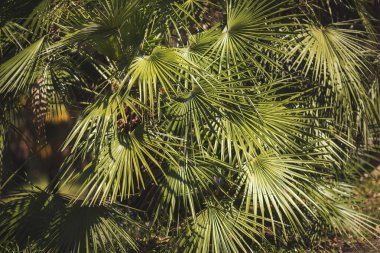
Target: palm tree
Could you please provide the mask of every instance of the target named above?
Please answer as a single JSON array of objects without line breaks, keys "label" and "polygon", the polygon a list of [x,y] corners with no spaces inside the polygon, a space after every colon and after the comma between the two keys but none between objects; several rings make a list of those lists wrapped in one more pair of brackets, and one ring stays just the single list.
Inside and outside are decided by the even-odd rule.
[{"label": "palm tree", "polygon": [[[29,2],[31,7],[20,12],[21,18],[2,17],[0,31],[0,90],[1,102],[0,147],[1,155],[20,125],[22,111],[28,110],[32,113],[34,137],[30,148],[36,154],[47,146],[46,129],[48,115],[61,115],[65,113],[64,105],[79,108],[80,113],[71,132],[61,148],[70,151],[53,180],[47,184],[26,183],[20,186],[20,169],[11,168],[6,156],[1,158],[0,168],[4,170],[0,216],[0,241],[5,249],[17,247],[45,252],[121,252],[157,250],[180,252],[251,252],[257,250],[268,250],[267,245],[283,245],[292,240],[311,244],[323,234],[352,234],[359,237],[376,234],[373,219],[356,211],[357,201],[354,188],[349,185],[377,154],[376,145],[380,120],[379,79],[379,58],[375,19],[370,12],[379,1],[222,0],[218,1],[196,0],[177,1],[171,0],[42,0]],[[4,9],[21,6],[19,1],[5,1]]]}]

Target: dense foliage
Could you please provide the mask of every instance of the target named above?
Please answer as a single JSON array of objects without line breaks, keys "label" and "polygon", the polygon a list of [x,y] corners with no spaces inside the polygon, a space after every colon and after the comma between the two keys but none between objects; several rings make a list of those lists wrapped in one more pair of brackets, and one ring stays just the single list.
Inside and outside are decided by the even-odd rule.
[{"label": "dense foliage", "polygon": [[[51,252],[212,252],[247,252],[273,249],[294,241],[304,245],[313,244],[325,236],[350,234],[360,237],[376,234],[374,220],[356,211],[355,187],[349,185],[376,160],[380,118],[379,61],[376,10],[380,10],[380,2],[376,0],[182,0],[52,0],[28,1],[8,0],[1,3],[0,33],[0,184],[0,249]],[[48,184],[37,183],[24,176],[29,160],[49,156],[49,124],[70,114],[75,124],[60,149],[67,154],[59,168],[49,168],[54,174]],[[19,167],[12,161],[12,144],[28,128],[28,159]]]}]

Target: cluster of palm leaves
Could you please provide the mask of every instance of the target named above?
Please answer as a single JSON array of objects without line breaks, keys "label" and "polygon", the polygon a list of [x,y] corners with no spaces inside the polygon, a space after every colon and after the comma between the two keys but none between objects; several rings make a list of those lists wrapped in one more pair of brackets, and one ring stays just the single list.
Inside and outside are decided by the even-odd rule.
[{"label": "cluster of palm leaves", "polygon": [[4,152],[21,119],[19,115],[32,103],[35,138],[33,149],[36,153],[46,145],[46,118],[49,113],[60,114],[62,104],[80,109],[81,113],[61,149],[70,151],[54,180],[42,186],[31,182],[16,188],[19,169],[11,167],[1,154],[0,170],[11,177],[2,177],[0,208],[0,242],[15,242],[19,248],[35,247],[43,252],[119,252],[159,250],[178,252],[247,252],[264,249],[267,244],[283,245],[292,240],[305,244],[316,239],[318,234],[352,234],[359,237],[376,234],[373,221],[356,210],[355,188],[348,184],[375,159],[380,119],[379,80],[379,59],[375,17],[370,12],[379,1],[239,0],[208,1],[204,0],[70,0],[8,1],[4,5],[4,9],[20,6],[23,18],[5,17],[1,19],[0,36],[0,154]]}]

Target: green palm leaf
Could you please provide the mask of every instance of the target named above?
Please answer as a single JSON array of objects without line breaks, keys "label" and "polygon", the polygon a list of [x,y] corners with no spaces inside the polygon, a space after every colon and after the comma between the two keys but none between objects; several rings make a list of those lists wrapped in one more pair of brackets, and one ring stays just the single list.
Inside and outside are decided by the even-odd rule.
[{"label": "green palm leaf", "polygon": [[315,164],[316,160],[307,162],[305,159],[301,163],[297,158],[284,155],[279,156],[263,153],[256,157],[248,158],[243,168],[239,173],[240,175],[237,183],[239,187],[238,190],[242,192],[243,200],[246,212],[252,212],[257,217],[261,216],[263,219],[268,218],[271,222],[273,232],[276,236],[276,225],[277,218],[280,222],[283,230],[286,236],[286,228],[288,224],[294,229],[301,229],[305,226],[305,222],[309,222],[304,212],[309,212],[314,216],[311,205],[315,204],[314,200],[310,199],[310,191],[316,191],[314,184],[308,175],[317,173],[308,164]]},{"label": "green palm leaf", "polygon": [[20,52],[15,56],[0,65],[0,93],[9,92],[17,92],[21,90],[24,90],[26,86],[34,83],[36,79],[40,77],[38,71],[42,71],[37,67],[39,67],[41,55],[46,44],[45,41],[45,37],[43,37]]},{"label": "green palm leaf", "polygon": [[109,251],[114,252],[119,251],[126,252],[125,244],[134,249],[137,249],[137,243],[128,231],[124,228],[119,226],[118,221],[134,223],[119,211],[111,206],[82,207],[80,203],[73,204],[69,204],[69,200],[59,194],[53,194],[47,191],[36,189],[21,192],[15,193],[8,197],[2,198],[2,206],[0,228],[0,233],[3,242],[10,238],[15,238],[21,245],[25,245],[29,241],[38,242],[38,245],[47,252],[67,252],[71,251],[80,252],[96,252]]},{"label": "green palm leaf", "polygon": [[215,58],[219,58],[219,70],[228,69],[242,62],[251,64],[261,73],[266,73],[262,66],[262,62],[276,65],[275,61],[270,57],[264,53],[265,49],[281,55],[281,51],[272,44],[277,43],[283,44],[287,42],[280,36],[282,32],[278,30],[292,24],[285,21],[288,17],[284,13],[286,10],[286,1],[278,2],[270,0],[262,1],[249,1],[239,0],[237,1],[227,1],[227,10],[226,25],[220,33],[219,37],[215,43],[210,47],[209,52]]},{"label": "green palm leaf", "polygon": [[292,50],[293,54],[300,49],[300,54],[295,62],[298,68],[304,63],[303,70],[307,73],[312,70],[314,79],[325,83],[330,80],[337,92],[345,86],[353,92],[364,92],[360,87],[361,74],[362,75],[369,71],[368,63],[364,57],[372,51],[369,41],[358,38],[359,31],[357,31],[340,28],[338,23],[335,26],[331,25],[326,27],[308,26],[305,34],[299,45],[295,46]]},{"label": "green palm leaf", "polygon": [[[186,216],[190,215],[195,218],[197,209],[198,211],[203,204],[204,197],[219,191],[216,179],[222,177],[221,171],[225,170],[229,166],[209,157],[206,158],[194,156],[195,157],[189,157],[182,161],[177,165],[171,165],[166,173],[158,179],[158,187],[152,189],[150,193],[147,196],[147,202],[149,198],[151,208],[154,211],[155,219],[160,222],[159,218],[166,214],[168,215],[168,227],[170,227],[171,223],[177,220],[182,216],[186,217]],[[184,213],[175,210],[184,209]]]},{"label": "green palm leaf", "polygon": [[126,112],[126,108],[128,108],[128,112],[133,113],[138,117],[141,118],[141,113],[137,110],[136,106],[141,105],[136,99],[126,97],[125,99],[121,98],[118,93],[102,97],[84,111],[84,117],[78,122],[70,134],[63,148],[65,148],[71,143],[74,151],[78,151],[80,153],[84,153],[83,149],[95,151],[104,146],[107,141],[110,137],[110,134],[117,136],[121,126],[131,120]]},{"label": "green palm leaf", "polygon": [[[349,181],[376,161],[379,123],[378,44],[367,38],[376,35],[368,7],[373,3],[362,0],[284,0],[220,0],[214,1],[192,0],[180,1],[168,0],[112,0],[52,1],[42,0],[20,14],[23,20],[5,17],[9,22],[0,28],[1,63],[0,68],[0,133],[7,133],[7,139],[0,135],[0,153],[7,144],[11,155],[4,156],[4,173],[11,173],[15,151],[24,146],[19,133],[29,138],[29,100],[35,105],[43,93],[45,100],[39,115],[42,123],[46,121],[44,111],[48,108],[55,112],[63,103],[77,122],[63,144],[62,154],[55,153],[51,158],[30,157],[1,190],[0,209],[0,247],[15,244],[22,250],[34,247],[43,252],[126,252],[138,250],[138,241],[142,251],[206,252],[253,252],[268,244],[276,247],[293,240],[299,243],[313,242],[317,235],[351,234],[357,237],[376,234],[372,220],[356,211],[355,191],[340,181]],[[39,162],[58,162],[57,156],[65,157],[58,173],[45,190],[35,188],[16,191],[11,187],[19,183],[19,174],[34,169]],[[55,147],[55,133],[60,127],[47,125],[47,140]],[[42,78],[40,93],[33,85]],[[141,221],[151,228],[146,231],[138,225]],[[54,175],[55,169],[49,167],[49,174]],[[347,17],[362,19],[351,21],[346,21]]]},{"label": "green palm leaf", "polygon": [[84,168],[84,171],[77,175],[74,171],[66,180],[77,182],[82,182],[80,192],[77,194],[79,199],[85,194],[84,201],[91,205],[95,203],[113,202],[127,198],[139,191],[145,188],[146,174],[155,181],[155,174],[162,170],[161,163],[166,160],[176,164],[176,161],[172,155],[173,151],[166,141],[159,136],[147,131],[143,129],[143,126],[138,126],[129,134],[119,134],[118,138],[112,138],[109,144],[103,147],[93,161]]},{"label": "green palm leaf", "polygon": [[16,45],[18,48],[23,49],[26,41],[27,42],[28,41],[26,37],[23,33],[27,32],[27,29],[20,25],[14,22],[9,21],[5,25],[0,27],[0,53],[1,57],[5,52],[4,52],[9,45]]},{"label": "green palm leaf", "polygon": [[250,252],[251,243],[258,244],[256,237],[260,237],[260,233],[254,228],[256,224],[252,220],[248,214],[240,213],[232,207],[229,211],[226,207],[212,206],[208,206],[205,209],[198,213],[196,218],[186,232],[179,241],[179,248],[184,252],[193,252],[200,253],[213,252],[217,253],[238,252]]}]

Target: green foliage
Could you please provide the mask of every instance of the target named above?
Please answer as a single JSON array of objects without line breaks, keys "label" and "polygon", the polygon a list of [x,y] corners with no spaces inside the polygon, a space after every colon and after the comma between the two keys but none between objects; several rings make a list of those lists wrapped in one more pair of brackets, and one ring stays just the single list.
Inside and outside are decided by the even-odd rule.
[{"label": "green foliage", "polygon": [[[54,179],[46,186],[21,187],[18,170],[0,187],[0,249],[35,250],[45,252],[123,252],[151,250],[213,253],[265,251],[295,241],[305,245],[318,241],[323,235],[350,234],[359,237],[377,235],[373,219],[358,212],[356,194],[350,184],[360,171],[376,160],[379,137],[379,46],[376,40],[376,26],[367,6],[373,3],[361,1],[231,0],[209,1],[125,0],[41,0],[21,20],[8,18],[0,28],[0,135],[0,153],[4,154],[6,140],[1,133],[17,129],[16,120],[28,122],[16,108],[27,107],[25,101],[33,101],[31,90],[36,83],[44,86],[46,105],[56,109],[63,103],[79,110],[80,116],[74,113],[76,122],[62,147],[68,154]],[[13,171],[0,163],[0,170]],[[347,20],[346,10],[351,13],[349,17],[356,20]]]},{"label": "green foliage", "polygon": [[114,251],[125,248],[125,243],[136,249],[137,245],[135,240],[125,227],[119,225],[119,223],[132,224],[127,215],[110,206],[83,207],[79,202],[70,204],[68,198],[60,194],[54,194],[44,190],[36,189],[32,188],[3,198],[2,210],[4,218],[1,223],[2,230],[1,237],[5,241],[15,239],[23,246],[28,242],[37,242],[37,247],[46,250],[46,252],[85,252],[104,252],[108,250]]}]

